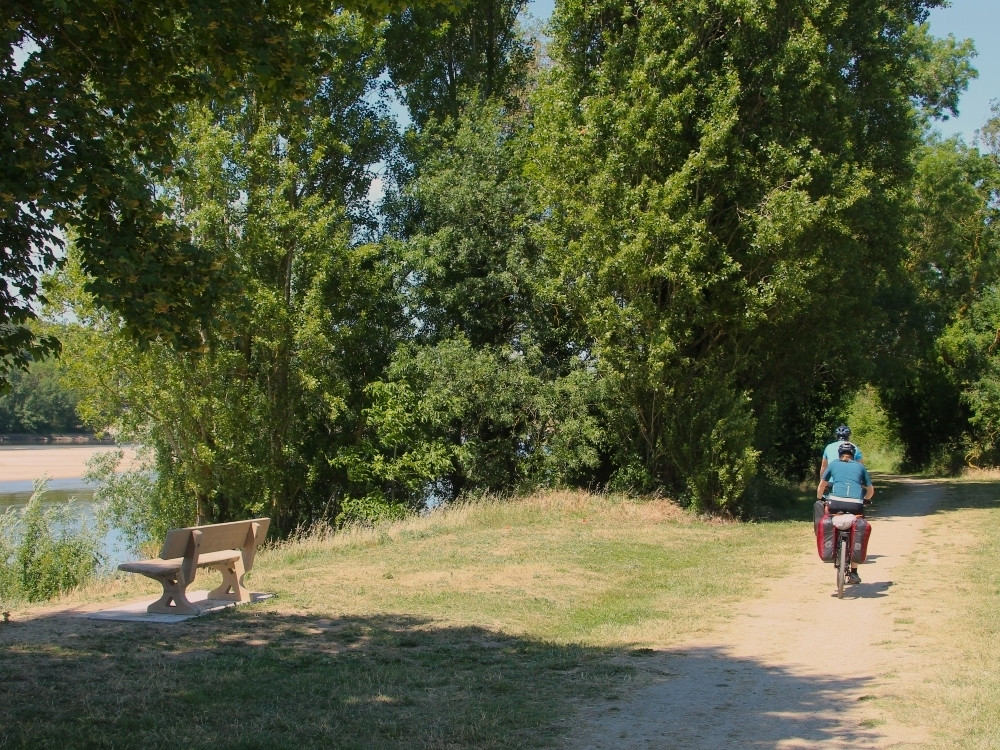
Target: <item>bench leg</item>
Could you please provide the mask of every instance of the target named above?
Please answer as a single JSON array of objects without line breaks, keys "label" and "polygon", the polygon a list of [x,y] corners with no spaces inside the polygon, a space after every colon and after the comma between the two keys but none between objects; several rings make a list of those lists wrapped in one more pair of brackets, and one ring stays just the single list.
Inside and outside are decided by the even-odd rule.
[{"label": "bench leg", "polygon": [[147,608],[147,613],[158,614],[198,614],[199,610],[187,599],[185,591],[187,584],[180,575],[165,574],[152,577],[159,581],[163,587],[163,593],[160,599],[150,604]]},{"label": "bench leg", "polygon": [[241,558],[234,561],[211,566],[221,573],[223,579],[221,585],[208,593],[207,599],[230,601],[245,603],[251,600],[250,593],[243,583],[243,579],[245,575],[245,568]]}]

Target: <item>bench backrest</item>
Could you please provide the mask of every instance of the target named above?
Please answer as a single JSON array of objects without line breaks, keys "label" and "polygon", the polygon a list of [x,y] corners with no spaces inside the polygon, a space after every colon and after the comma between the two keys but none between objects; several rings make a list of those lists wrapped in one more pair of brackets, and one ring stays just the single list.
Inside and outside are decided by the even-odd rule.
[{"label": "bench backrest", "polygon": [[[185,556],[193,530],[200,532],[199,554],[245,548],[249,545],[254,549],[264,541],[270,522],[268,517],[248,520],[168,530],[160,555],[160,559],[171,559]],[[256,530],[252,527],[257,524]]]}]

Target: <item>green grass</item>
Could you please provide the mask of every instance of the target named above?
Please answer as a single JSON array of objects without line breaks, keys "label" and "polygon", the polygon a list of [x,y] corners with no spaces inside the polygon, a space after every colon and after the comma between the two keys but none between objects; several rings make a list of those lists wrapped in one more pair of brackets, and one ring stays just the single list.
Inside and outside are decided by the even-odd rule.
[{"label": "green grass", "polygon": [[909,592],[910,601],[898,603],[895,624],[906,628],[904,640],[894,645],[915,651],[924,665],[916,680],[907,681],[905,688],[877,701],[879,707],[907,725],[924,728],[930,739],[924,746],[933,749],[1000,747],[1000,630],[1000,505],[1000,485],[995,474],[948,482],[945,499],[927,523],[921,548],[898,574],[897,586]]},{"label": "green grass", "polygon": [[[668,503],[566,493],[510,502],[482,502],[379,529],[305,538],[262,551],[252,574],[252,587],[277,594],[267,602],[170,626],[100,622],[14,613],[13,622],[0,628],[0,748],[44,747],[327,748],[525,748],[554,746],[580,700],[614,700],[645,677],[634,658],[713,627],[758,588],[762,572],[780,572],[781,549],[796,550],[803,534],[802,523],[740,524],[698,520]],[[74,595],[77,600],[126,599],[156,589],[139,576],[111,581]],[[212,576],[198,577],[195,588],[215,585]]]},{"label": "green grass", "polygon": [[[329,536],[317,534],[263,550],[251,576],[252,588],[277,594],[272,600],[175,625],[98,622],[15,610],[9,624],[0,623],[0,749],[47,747],[84,748],[544,748],[558,745],[581,701],[614,701],[652,679],[643,658],[705,633],[736,613],[744,600],[759,595],[762,576],[781,574],[788,556],[800,553],[811,528],[811,494],[791,498],[787,515],[808,520],[740,524],[698,519],[663,501],[639,501],[572,493],[556,493],[513,502],[482,502],[383,527]],[[994,653],[1000,630],[997,522],[1000,483],[950,484],[950,494],[925,542],[936,574],[917,564],[902,569],[900,586],[941,602],[930,609],[902,599],[891,615],[905,631],[907,647],[916,640],[927,650],[927,681],[870,701],[882,714],[926,726],[942,747],[990,747],[1000,728],[1000,665]],[[59,602],[110,601],[156,592],[156,586],[135,575],[103,582]],[[973,536],[968,546],[952,550],[956,529]],[[896,492],[890,482],[878,481],[880,502]],[[200,574],[195,588],[213,587],[214,578]]]},{"label": "green grass", "polygon": [[[674,510],[665,516],[665,505],[633,503],[594,496],[570,496],[568,502],[495,504],[456,509],[444,518],[423,519],[400,525],[381,535],[361,532],[305,554],[299,545],[290,548],[292,567],[267,582],[283,596],[294,596],[306,606],[358,612],[413,612],[462,624],[494,624],[508,631],[563,643],[571,642],[602,646],[620,642],[664,642],[673,630],[689,631],[706,618],[692,603],[703,601],[733,602],[744,596],[746,587],[768,569],[780,572],[769,558],[781,554],[765,548],[760,537],[773,534],[773,547],[792,548],[802,529],[792,524],[724,524],[700,522]],[[318,568],[338,567],[339,584],[334,591],[316,591],[317,599],[302,590]]]}]

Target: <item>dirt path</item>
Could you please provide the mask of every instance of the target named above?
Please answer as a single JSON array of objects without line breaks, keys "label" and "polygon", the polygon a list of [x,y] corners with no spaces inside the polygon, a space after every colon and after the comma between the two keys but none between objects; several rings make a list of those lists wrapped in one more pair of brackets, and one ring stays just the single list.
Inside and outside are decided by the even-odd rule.
[{"label": "dirt path", "polygon": [[[645,664],[656,677],[656,684],[639,689],[624,699],[581,713],[565,748],[705,750],[724,748],[917,748],[923,744],[919,729],[896,725],[876,711],[870,700],[920,678],[918,661],[899,644],[892,611],[905,592],[893,588],[893,573],[914,549],[926,516],[935,506],[944,490],[930,483],[905,481],[908,490],[891,505],[877,509],[867,563],[859,570],[864,583],[848,588],[844,600],[837,600],[833,565],[821,563],[811,546],[790,563],[787,576],[772,582],[741,614],[707,638],[665,651]],[[831,640],[832,632],[846,634]],[[906,606],[920,607],[916,600]]]}]

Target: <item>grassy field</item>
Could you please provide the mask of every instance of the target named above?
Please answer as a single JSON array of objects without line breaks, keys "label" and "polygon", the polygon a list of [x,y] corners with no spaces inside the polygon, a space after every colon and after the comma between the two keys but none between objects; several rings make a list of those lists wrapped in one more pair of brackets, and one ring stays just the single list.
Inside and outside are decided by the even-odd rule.
[{"label": "grassy field", "polygon": [[945,499],[925,528],[923,545],[903,569],[895,584],[909,593],[909,599],[892,600],[895,637],[884,646],[903,650],[922,667],[907,684],[907,690],[878,700],[882,708],[907,724],[930,726],[933,739],[927,746],[930,750],[962,748],[993,749],[1000,747],[1000,565],[1000,475],[979,473],[948,483]]},{"label": "grassy field", "polygon": [[[253,589],[277,594],[269,601],[173,625],[97,622],[48,614],[14,612],[10,623],[0,623],[0,747],[126,748],[131,747],[242,748],[525,748],[555,746],[581,700],[613,700],[649,678],[642,665],[650,650],[685,641],[733,616],[740,601],[760,591],[761,576],[778,576],[812,531],[809,520],[740,524],[698,520],[665,501],[640,502],[585,494],[558,493],[512,502],[487,502],[454,508],[375,531],[303,539],[264,550],[250,578]],[[942,633],[949,638],[948,662],[928,650],[928,683],[906,693],[878,699],[893,713],[940,711],[941,736],[956,746],[957,715],[971,727],[957,746],[982,747],[997,733],[1000,680],[992,654],[999,622],[993,609],[1000,580],[995,570],[998,482],[955,484],[928,547],[936,551],[934,577],[916,566],[905,572],[943,602],[928,623],[900,609],[900,639],[924,639],[931,650]],[[109,581],[60,602],[124,599],[158,591],[138,576]],[[974,537],[961,555],[951,554],[949,523]],[[803,494],[799,516],[810,519],[811,500]],[[196,589],[215,585],[211,575],[198,578]]]}]

